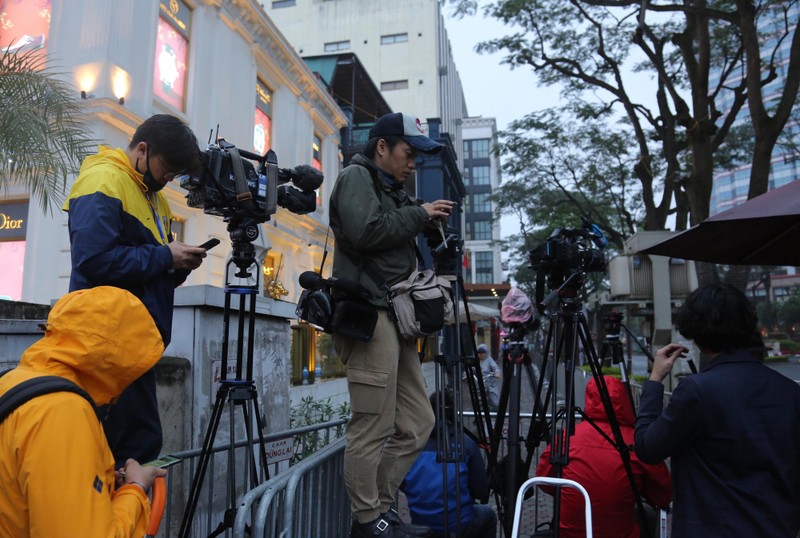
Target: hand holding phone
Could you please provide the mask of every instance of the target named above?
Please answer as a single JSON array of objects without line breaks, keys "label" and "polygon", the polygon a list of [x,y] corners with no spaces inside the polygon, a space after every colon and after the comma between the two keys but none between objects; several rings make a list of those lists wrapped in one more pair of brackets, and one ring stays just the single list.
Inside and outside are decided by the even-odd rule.
[{"label": "hand holding phone", "polygon": [[216,246],[220,243],[220,240],[216,238],[212,238],[197,247],[201,248],[207,251]]}]

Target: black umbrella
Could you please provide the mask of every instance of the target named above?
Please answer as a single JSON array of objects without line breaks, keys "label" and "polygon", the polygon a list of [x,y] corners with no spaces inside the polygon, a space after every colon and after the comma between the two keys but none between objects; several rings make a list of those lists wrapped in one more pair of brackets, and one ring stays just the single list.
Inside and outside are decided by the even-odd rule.
[{"label": "black umbrella", "polygon": [[775,189],[707,219],[695,226],[669,239],[641,251],[642,253],[709,262],[743,265],[779,265],[800,266],[800,181],[793,181],[785,186]]}]

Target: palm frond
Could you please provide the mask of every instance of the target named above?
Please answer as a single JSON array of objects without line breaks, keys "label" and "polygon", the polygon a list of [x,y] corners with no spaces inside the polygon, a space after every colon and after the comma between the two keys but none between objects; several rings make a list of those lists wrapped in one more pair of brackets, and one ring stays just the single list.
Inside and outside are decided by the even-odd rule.
[{"label": "palm frond", "polygon": [[0,185],[5,191],[13,181],[23,185],[47,212],[64,200],[69,175],[77,173],[82,159],[94,149],[96,141],[91,138],[89,125],[84,114],[83,104],[77,97],[74,88],[58,77],[62,74],[47,65],[45,57],[37,50],[20,53],[4,51],[0,57],[0,146]]}]

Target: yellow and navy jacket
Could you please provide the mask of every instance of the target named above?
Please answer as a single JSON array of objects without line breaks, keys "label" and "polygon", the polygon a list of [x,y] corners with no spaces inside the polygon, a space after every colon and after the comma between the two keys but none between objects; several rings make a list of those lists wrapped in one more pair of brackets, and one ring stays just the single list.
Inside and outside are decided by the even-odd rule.
[{"label": "yellow and navy jacket", "polygon": [[171,239],[171,212],[164,193],[148,193],[141,174],[136,171],[124,150],[100,146],[98,153],[85,159],[63,209],[69,213],[69,229],[72,253],[71,291],[103,285],[115,286],[128,290],[142,301],[155,321],[166,346],[170,340],[171,334],[174,288],[185,280],[189,271],[174,270],[171,251],[167,245]]},{"label": "yellow and navy jacket", "polygon": [[[150,509],[148,498],[137,485],[115,486],[114,459],[93,406],[83,397],[72,392],[55,392],[31,399],[13,411],[0,425],[0,537],[39,538],[59,536],[105,538],[140,537],[144,535]],[[102,286],[68,294],[58,301],[49,315],[45,336],[25,351],[17,368],[0,377],[0,397],[23,381],[40,376],[58,376],[73,382],[85,391],[97,405],[107,404],[131,382],[153,367],[163,353],[163,344],[157,328],[141,302],[128,292],[117,288]]]}]

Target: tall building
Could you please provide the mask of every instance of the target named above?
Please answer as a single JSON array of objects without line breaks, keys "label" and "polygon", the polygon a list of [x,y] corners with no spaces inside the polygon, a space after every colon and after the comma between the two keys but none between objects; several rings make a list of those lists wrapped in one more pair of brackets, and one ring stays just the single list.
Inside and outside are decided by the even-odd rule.
[{"label": "tall building", "polygon": [[[747,200],[751,167],[751,162],[743,162],[729,170],[715,172],[710,207],[710,215],[724,211]],[[779,142],[772,154],[769,189],[779,187],[800,178],[800,157],[795,149],[788,148]],[[791,38],[782,41],[775,52],[776,78],[762,88],[766,109],[777,103],[785,82],[791,52],[792,42]],[[780,37],[785,33],[784,24],[788,23],[788,28],[796,27],[800,18],[800,5],[795,5],[786,12],[786,21],[781,18],[765,18],[759,24],[759,36],[762,42],[762,50],[771,53]],[[796,114],[786,123],[785,134],[795,145],[800,144],[800,125]],[[734,97],[732,92],[727,91],[721,94],[722,99],[719,108],[724,117],[730,109]],[[749,109],[746,105],[738,114],[736,124],[751,123]],[[734,86],[742,82],[744,72],[739,74],[732,73],[727,86]],[[710,80],[711,88],[719,79],[720,73],[712,73]]]},{"label": "tall building", "polygon": [[497,138],[496,122],[494,118],[471,117],[464,120],[463,127],[464,181],[467,192],[464,211],[465,217],[465,250],[467,254],[465,262],[465,282],[470,284],[488,285],[503,282],[500,254],[500,221],[493,216],[497,205],[489,199],[492,193],[500,184],[500,167],[499,158],[490,151]]},{"label": "tall building", "polygon": [[349,52],[355,53],[393,111],[411,114],[424,121],[429,118],[440,118],[441,132],[448,133],[453,141],[459,163],[463,163],[461,125],[463,119],[467,114],[460,77],[455,65],[445,27],[441,3],[437,0],[327,0],[275,0],[261,2],[266,11],[299,54],[304,57]]}]

